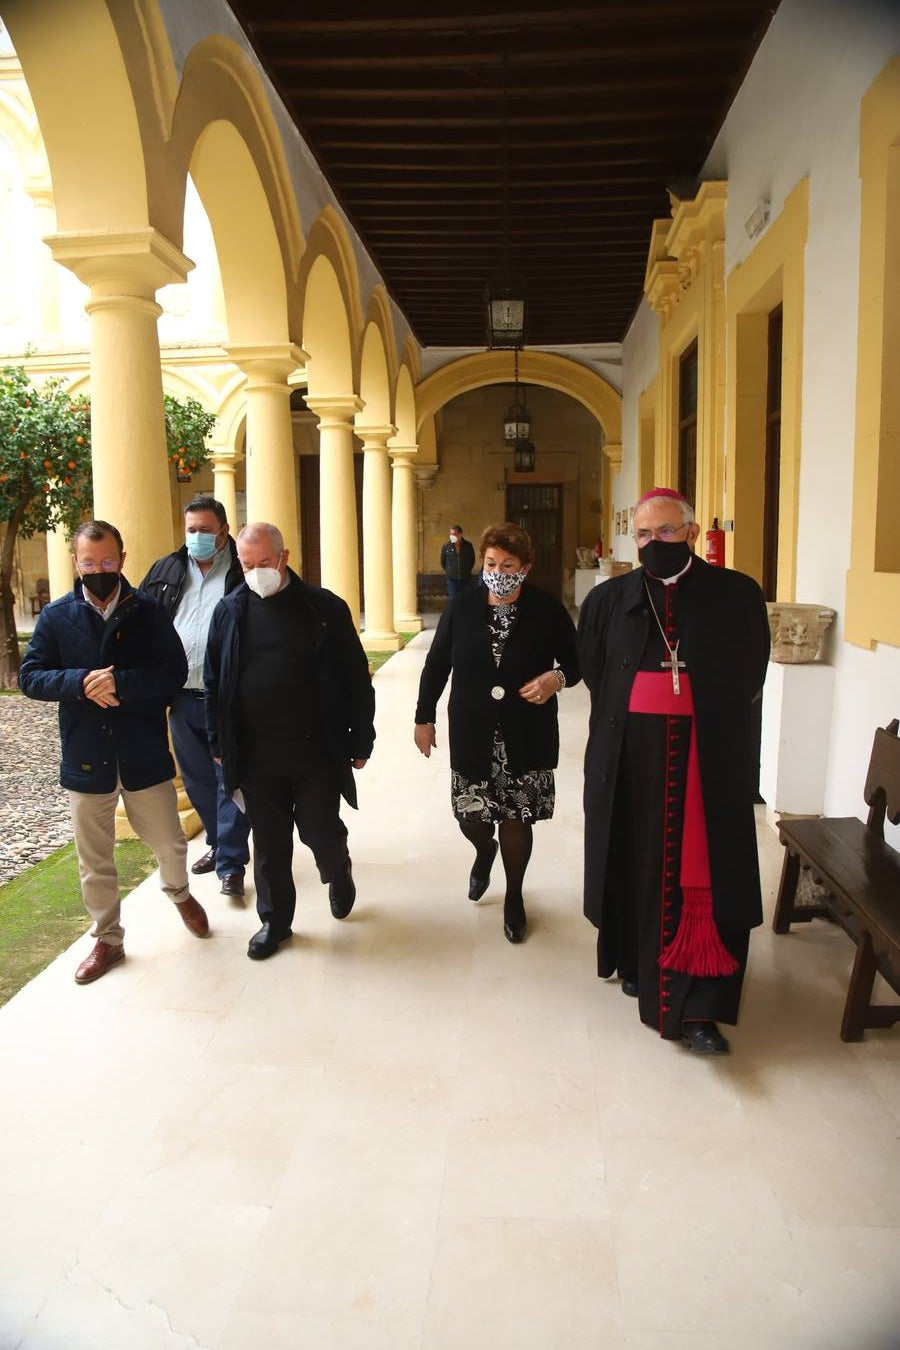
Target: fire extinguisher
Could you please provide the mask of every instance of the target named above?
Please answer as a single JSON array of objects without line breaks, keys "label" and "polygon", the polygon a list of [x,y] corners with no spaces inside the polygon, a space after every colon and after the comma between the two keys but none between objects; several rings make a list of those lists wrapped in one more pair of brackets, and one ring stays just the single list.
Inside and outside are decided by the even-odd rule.
[{"label": "fire extinguisher", "polygon": [[712,526],[706,533],[706,560],[711,566],[725,567],[725,532],[719,527],[718,518],[714,517]]}]

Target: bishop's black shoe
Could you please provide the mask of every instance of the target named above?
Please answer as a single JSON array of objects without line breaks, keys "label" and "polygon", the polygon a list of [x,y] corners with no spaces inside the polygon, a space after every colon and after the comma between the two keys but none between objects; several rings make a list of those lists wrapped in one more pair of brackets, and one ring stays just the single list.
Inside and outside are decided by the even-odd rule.
[{"label": "bishop's black shoe", "polygon": [[329,899],[332,915],[337,919],[344,919],[351,913],[356,897],[356,889],[352,874],[352,864],[348,857],[345,872],[329,883]]},{"label": "bishop's black shoe", "polygon": [[478,858],[470,875],[468,889],[468,898],[472,901],[478,901],[484,894],[489,886],[492,867],[498,848],[497,840],[492,840],[490,858],[485,869],[479,871],[479,863]]},{"label": "bishop's black shoe", "polygon": [[683,1022],[681,1040],[684,1047],[698,1054],[717,1055],[729,1053],[730,1047],[728,1042],[721,1034],[715,1022],[709,1021]]},{"label": "bishop's black shoe", "polygon": [[281,942],[291,936],[291,929],[283,930],[273,920],[267,920],[258,931],[249,941],[247,954],[250,959],[261,960],[271,957],[277,950]]},{"label": "bishop's black shoe", "polygon": [[623,976],[621,980],[621,989],[624,994],[630,997],[637,998],[639,992],[637,979]]}]

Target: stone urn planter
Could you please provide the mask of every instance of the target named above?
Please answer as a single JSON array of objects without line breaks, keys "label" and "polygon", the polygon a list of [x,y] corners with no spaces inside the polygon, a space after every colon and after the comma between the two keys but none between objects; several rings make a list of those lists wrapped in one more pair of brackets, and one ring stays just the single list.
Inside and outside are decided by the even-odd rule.
[{"label": "stone urn planter", "polygon": [[806,664],[818,661],[822,651],[824,636],[836,613],[833,609],[815,604],[777,602],[767,602],[767,607],[771,636],[771,661],[781,664]]}]

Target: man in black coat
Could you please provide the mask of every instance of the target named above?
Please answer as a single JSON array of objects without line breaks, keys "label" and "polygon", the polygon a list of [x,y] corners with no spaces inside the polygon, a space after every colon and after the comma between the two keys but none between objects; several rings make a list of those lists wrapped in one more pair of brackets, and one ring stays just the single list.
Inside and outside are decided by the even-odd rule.
[{"label": "man in black coat", "polygon": [[623,992],[638,997],[641,1021],[699,1053],[725,1053],[729,1045],[715,1023],[736,1021],[751,929],[762,921],[754,811],[756,767],[751,707],[761,695],[769,654],[769,631],[763,593],[750,576],[708,565],[692,553],[700,529],[686,500],[672,489],[654,489],[639,500],[632,520],[641,566],[592,590],[582,606],[578,632],[580,668],[591,693],[592,709],[585,765],[585,914],[598,929],[598,975],[621,974]]},{"label": "man in black coat", "polygon": [[465,538],[460,525],[453,525],[450,529],[448,542],[443,543],[440,555],[440,564],[447,577],[448,596],[452,598],[471,584],[472,574],[475,564],[475,550],[471,542]]},{"label": "man in black coat", "polygon": [[94,922],[95,947],[75,973],[78,984],[93,982],[125,957],[114,852],[116,808],[121,795],[132,828],[157,854],[162,890],[171,898],[187,928],[198,937],[209,932],[205,911],[190,895],[186,867],[186,843],[178,817],[166,723],[166,705],[184,683],[188,667],[181,644],[167,613],[151,598],[131,588],[121,571],[125,558],[121,536],[114,526],[99,520],[80,525],[72,537],[77,578],[74,590],[42,610],[18,676],[22,692],[33,699],[58,702],[61,745],[60,784],[68,790],[84,903]]},{"label": "man in black coat", "polygon": [[208,739],[203,678],[207,636],[212,614],[219,600],[243,583],[243,575],[223,504],[210,495],[195,497],[184,509],[185,545],[154,563],[141,586],[156,598],[172,619],[188,658],[187,683],[170,705],[169,722],[172,742],[187,794],[200,817],[205,831],[207,850],[190,869],[195,875],[216,871],[224,895],[243,901],[244,875],[249,858],[249,820],[223,788],[221,770],[212,757]]},{"label": "man in black coat", "polygon": [[254,839],[254,876],[261,927],[248,944],[251,959],[269,958],[290,934],[297,895],[292,876],[293,826],[313,853],[323,883],[328,883],[331,912],[339,920],[350,914],[356,895],[347,843],[347,830],[338,813],[341,796],[354,808],[358,804],[352,770],[364,768],[374,744],[374,695],[368,665],[347,605],[333,592],[306,584],[287,566],[288,556],[280,531],[269,522],[246,525],[238,535],[237,548],[245,582],[217,604],[209,631],[205,671],[208,726],[213,756],[221,763],[225,792],[241,791],[249,814]]}]

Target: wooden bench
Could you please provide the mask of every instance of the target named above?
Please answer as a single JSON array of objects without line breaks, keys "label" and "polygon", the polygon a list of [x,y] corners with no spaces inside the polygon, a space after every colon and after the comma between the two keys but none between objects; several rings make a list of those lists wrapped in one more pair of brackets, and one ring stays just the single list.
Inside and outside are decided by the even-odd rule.
[{"label": "wooden bench", "polygon": [[[823,916],[837,921],[856,943],[857,948],[840,1032],[842,1041],[861,1041],[866,1027],[888,1028],[900,1020],[900,1005],[871,1005],[872,990],[876,971],[900,994],[900,854],[884,840],[884,819],[900,824],[900,741],[896,718],[887,728],[877,728],[863,794],[870,811],[865,825],[856,818],[789,819],[778,822],[779,833],[786,850],[773,923],[775,933],[786,934],[792,924]],[[796,905],[795,900],[801,869],[807,869],[822,889],[821,903]]]}]

